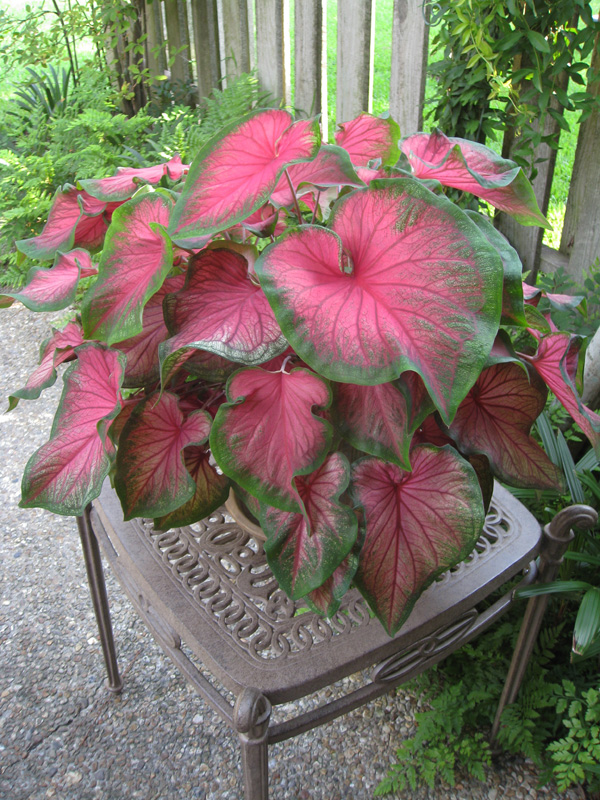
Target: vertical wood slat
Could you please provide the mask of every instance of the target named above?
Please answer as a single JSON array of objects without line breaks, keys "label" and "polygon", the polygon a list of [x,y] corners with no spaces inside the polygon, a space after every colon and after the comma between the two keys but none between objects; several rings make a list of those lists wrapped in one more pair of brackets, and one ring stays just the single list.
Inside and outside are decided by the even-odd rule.
[{"label": "vertical wood slat", "polygon": [[[146,63],[151,76],[156,76],[161,74],[164,69],[164,53],[162,53],[162,45],[163,43],[162,30],[157,23],[156,13],[161,14],[160,3],[155,0],[152,2],[145,0],[144,6],[145,32],[147,36],[145,45]],[[163,68],[161,70],[160,57],[162,54]]]},{"label": "vertical wood slat", "polygon": [[362,112],[370,112],[372,108],[374,46],[375,0],[338,0],[337,65],[337,90],[336,115],[338,123],[349,121]]},{"label": "vertical wood slat", "polygon": [[429,32],[428,18],[429,14],[429,4],[423,5],[422,0],[394,0],[392,39],[392,64],[390,98],[390,114],[399,123],[402,137],[423,130],[423,109],[425,90]]},{"label": "vertical wood slat", "polygon": [[209,96],[213,88],[218,87],[220,79],[220,62],[217,5],[216,0],[192,0],[192,14],[194,45],[197,73],[198,99],[200,103],[203,98]]},{"label": "vertical wood slat", "polygon": [[295,0],[295,72],[294,81],[295,85],[294,104],[296,108],[311,116],[320,113],[323,141],[328,140],[327,100],[326,0]]},{"label": "vertical wood slat", "polygon": [[262,88],[272,94],[277,104],[283,101],[284,105],[290,105],[290,74],[291,66],[289,0],[258,0],[256,7],[256,33],[257,73],[259,82]]},{"label": "vertical wood slat", "polygon": [[247,0],[218,0],[219,18],[219,32],[221,47],[221,71],[224,76],[238,76],[251,70],[250,16]]},{"label": "vertical wood slat", "polygon": [[[598,187],[600,183],[600,113],[596,106],[591,114],[580,126],[560,246],[560,251],[570,256],[567,271],[579,282],[583,277],[584,270],[588,269],[600,255],[600,216],[598,210]],[[600,36],[596,36],[590,71],[591,76],[597,75],[600,68]],[[588,91],[598,99],[600,92],[600,77],[588,84]]]},{"label": "vertical wood slat", "polygon": [[172,81],[190,82],[192,78],[186,4],[184,0],[164,0],[163,4],[167,30],[169,53],[169,60],[176,53],[174,60],[170,68]]}]

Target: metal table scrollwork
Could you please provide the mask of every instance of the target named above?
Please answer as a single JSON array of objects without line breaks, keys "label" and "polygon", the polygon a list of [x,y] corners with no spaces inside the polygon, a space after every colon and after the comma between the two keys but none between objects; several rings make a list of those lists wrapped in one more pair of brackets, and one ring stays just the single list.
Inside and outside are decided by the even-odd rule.
[{"label": "metal table scrollwork", "polygon": [[[98,622],[110,690],[118,693],[121,688],[99,547],[135,607],[158,642],[198,692],[237,734],[240,740],[246,800],[265,800],[268,796],[267,745],[287,739],[325,723],[393,689],[433,665],[484,630],[513,603],[513,595],[509,592],[480,613],[477,606],[504,583],[525,571],[524,582],[552,580],[572,535],[571,526],[591,527],[597,514],[586,506],[574,506],[561,512],[543,532],[534,517],[504,489],[498,485],[480,539],[468,559],[443,575],[421,595],[405,625],[393,639],[387,635],[357,591],[349,592],[332,620],[310,612],[302,613],[277,585],[260,546],[221,509],[206,520],[189,527],[162,532],[143,519],[124,523],[118,498],[107,485],[101,495],[78,521],[91,593]],[[492,735],[497,733],[501,709],[515,698],[544,613],[546,597],[529,601]],[[362,670],[370,670],[368,681],[350,693],[275,724],[271,719],[272,707],[302,698]]]}]

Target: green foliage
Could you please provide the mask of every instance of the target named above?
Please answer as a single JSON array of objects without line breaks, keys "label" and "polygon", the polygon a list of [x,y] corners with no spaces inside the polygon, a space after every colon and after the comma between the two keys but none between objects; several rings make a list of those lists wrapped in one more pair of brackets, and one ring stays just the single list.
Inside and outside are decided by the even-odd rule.
[{"label": "green foliage", "polygon": [[27,68],[28,78],[15,92],[15,96],[11,103],[11,107],[7,110],[7,114],[17,118],[18,124],[26,127],[30,125],[30,115],[39,110],[46,118],[62,116],[68,106],[68,98],[71,75],[71,67],[67,70],[63,67],[59,72],[50,64],[46,72],[39,72],[30,67]]},{"label": "green foliage", "polygon": [[564,791],[573,785],[587,783],[591,792],[597,792],[600,788],[600,684],[586,690],[578,689],[572,681],[562,680],[562,695],[556,705],[556,712],[562,716],[562,724],[567,730],[566,736],[550,744],[548,748],[552,760],[551,773],[559,790]]},{"label": "green foliage", "polygon": [[[449,134],[483,141],[487,138],[497,139],[499,132],[512,131],[520,137],[512,143],[511,156],[524,166],[535,167],[530,163],[533,151],[543,141],[557,148],[557,137],[543,134],[544,118],[549,115],[561,129],[570,129],[562,111],[582,111],[582,118],[589,114],[596,100],[585,88],[589,57],[599,25],[593,18],[591,3],[587,0],[561,0],[551,3],[534,0],[519,4],[513,0],[439,0],[435,23],[441,22],[433,43],[442,58],[431,65],[431,73],[439,84],[432,111],[433,121]],[[570,92],[564,89],[569,81]]]}]

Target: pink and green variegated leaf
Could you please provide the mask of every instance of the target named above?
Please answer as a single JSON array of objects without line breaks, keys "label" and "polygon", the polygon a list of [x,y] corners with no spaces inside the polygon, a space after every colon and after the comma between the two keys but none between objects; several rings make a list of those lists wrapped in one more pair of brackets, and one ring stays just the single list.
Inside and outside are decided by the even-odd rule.
[{"label": "pink and green variegated leaf", "polygon": [[358,525],[356,516],[350,508],[340,503],[339,498],[348,486],[350,475],[350,467],[346,458],[340,453],[329,454],[322,466],[306,477],[296,477],[295,482],[304,506],[304,513],[288,512],[261,504],[260,520],[261,526],[267,537],[264,547],[268,562],[279,584],[292,599],[297,599],[320,587],[333,573],[352,549],[357,537]]},{"label": "pink and green variegated leaf", "polygon": [[367,166],[370,161],[380,159],[382,166],[391,166],[395,164],[400,154],[399,144],[400,136],[400,129],[398,125],[393,119],[376,117],[370,114],[364,113],[351,121],[341,124],[335,135],[336,143],[347,151],[353,164],[357,166]]},{"label": "pink and green variegated leaf", "polygon": [[190,350],[191,355],[184,363],[185,369],[188,373],[209,382],[225,382],[229,376],[239,369],[239,364],[230,361],[207,351],[199,350]]},{"label": "pink and green variegated leaf", "polygon": [[87,504],[99,495],[104,480],[114,459],[114,447],[107,434],[110,423],[121,407],[120,387],[124,366],[123,355],[95,343],[87,343],[78,348],[76,362],[65,371],[63,395],[53,424],[50,440],[29,459],[23,478],[21,507],[40,507],[62,515],[82,515]]},{"label": "pink and green variegated leaf", "polygon": [[184,449],[184,459],[185,465],[195,484],[194,495],[180,507],[166,515],[154,520],[155,526],[160,530],[189,525],[205,518],[218,508],[225,503],[229,492],[230,482],[226,476],[218,473],[209,462],[210,453],[204,448],[196,446],[189,446]]},{"label": "pink and green variegated leaf", "polygon": [[28,308],[34,311],[56,311],[67,307],[74,301],[80,276],[87,277],[96,274],[96,270],[92,265],[91,258],[88,252],[82,249],[76,249],[66,253],[58,252],[52,267],[48,268],[33,267],[29,272],[27,278],[27,284],[20,292],[0,294],[0,305],[4,298],[20,301]]},{"label": "pink and green variegated leaf", "polygon": [[342,598],[349,589],[358,567],[360,547],[355,546],[351,552],[336,569],[332,575],[319,587],[311,592],[305,598],[310,608],[330,619],[339,608]]},{"label": "pink and green variegated leaf", "polygon": [[206,350],[229,360],[252,366],[265,362],[287,349],[288,344],[283,336],[266,298],[259,285],[249,279],[246,259],[237,252],[222,248],[205,250],[190,259],[185,287],[179,292],[165,298],[165,312],[168,328],[174,335],[160,346],[161,371],[164,377],[171,373],[171,364],[178,361],[181,351],[191,348]]},{"label": "pink and green variegated leaf", "polygon": [[421,424],[425,418],[435,410],[435,406],[428,392],[422,379],[416,372],[410,371],[406,371],[401,376],[396,383],[407,399],[409,412],[408,423],[408,431],[412,434]]},{"label": "pink and green variegated leaf", "polygon": [[464,211],[479,228],[488,240],[496,249],[502,260],[504,272],[501,325],[515,325],[523,327],[528,326],[525,318],[522,276],[523,268],[521,260],[516,250],[511,246],[507,240],[492,224],[489,219],[478,213],[470,210]]},{"label": "pink and green variegated leaf", "polygon": [[543,380],[588,438],[596,454],[600,457],[600,416],[582,403],[577,390],[578,367],[580,366],[580,353],[583,340],[579,337],[566,333],[557,332],[541,338],[535,357],[519,354],[532,365]]},{"label": "pink and green variegated leaf", "polygon": [[454,440],[450,438],[440,425],[437,413],[432,413],[424,419],[415,432],[411,444],[411,450],[415,447],[422,444],[430,444],[440,448],[446,445],[456,446]]},{"label": "pink and green variegated leaf", "polygon": [[114,176],[102,179],[90,179],[78,181],[78,186],[92,196],[104,202],[110,201],[114,202],[127,200],[135,193],[141,184],[158,184],[164,176],[168,176],[171,180],[179,181],[188,167],[182,164],[180,156],[176,155],[168,162],[146,168],[119,168]]},{"label": "pink and green variegated leaf", "polygon": [[480,534],[485,517],[479,483],[471,466],[450,447],[440,449],[427,445],[414,448],[412,456],[413,472],[407,473],[397,466],[372,458],[362,459],[353,466],[353,484],[356,498],[365,510],[366,532],[355,582],[390,635],[397,631],[408,616],[420,594],[437,576],[463,559],[471,552]]},{"label": "pink and green variegated leaf", "polygon": [[291,164],[311,160],[316,156],[320,143],[318,119],[302,120],[292,124],[291,114],[282,110],[269,110],[256,113],[223,129],[200,152],[192,165],[181,196],[175,207],[169,231],[175,243],[183,247],[193,247],[199,239],[223,230],[246,219],[267,201],[284,169]]},{"label": "pink and green variegated leaf", "polygon": [[435,196],[414,179],[375,182],[369,189],[355,191],[340,200],[332,212],[329,229],[306,225],[292,231],[264,250],[254,267],[286,339],[305,362],[325,377],[342,382],[372,386],[395,379],[406,370],[418,371],[442,416],[449,421],[478,375],[491,348],[499,324],[502,276],[500,256],[466,215],[445,198]]},{"label": "pink and green variegated leaf", "polygon": [[107,205],[87,196],[85,221],[83,219],[82,200],[84,193],[77,190],[74,186],[67,184],[63,188],[58,189],[54,197],[47,221],[40,235],[26,240],[21,240],[16,243],[17,248],[27,256],[39,260],[51,260],[59,250],[67,251],[73,247],[76,227],[81,220],[84,224],[103,212]]},{"label": "pink and green variegated leaf", "polygon": [[340,383],[335,385],[334,417],[338,431],[354,448],[397,464],[405,469],[410,470],[409,451],[412,431],[409,430],[410,402],[407,396],[393,383],[387,383],[374,386],[364,386]]},{"label": "pink and green variegated leaf", "polygon": [[551,226],[540,210],[531,185],[521,168],[513,162],[502,158],[490,149],[478,143],[455,137],[450,138],[437,131],[431,134],[417,133],[403,140],[401,144],[402,150],[407,157],[414,173],[419,178],[434,178],[444,185],[469,192],[485,200],[495,207],[507,213],[524,225],[537,225],[551,230]]},{"label": "pink and green variegated leaf", "polygon": [[164,229],[168,222],[173,203],[172,198],[158,191],[137,196],[120,207],[114,213],[98,268],[99,272],[97,281],[84,296],[82,304],[82,320],[86,337],[101,339],[110,344],[134,337],[142,331],[142,319],[144,306],[162,285],[172,266],[173,255],[170,241]]},{"label": "pink and green variegated leaf", "polygon": [[264,503],[286,511],[302,511],[302,501],[292,480],[297,476],[309,474],[322,464],[331,446],[332,432],[330,424],[313,413],[330,405],[331,395],[328,384],[320,377],[305,369],[274,373],[255,368],[239,370],[231,376],[227,385],[228,402],[220,406],[211,431],[210,447],[217,462],[223,472]]},{"label": "pink and green variegated leaf", "polygon": [[137,516],[152,517],[164,517],[177,509],[193,497],[196,491],[196,484],[184,462],[183,449],[189,446],[203,444],[208,438],[212,420],[206,411],[194,411],[185,418],[179,407],[177,395],[165,391],[162,395],[154,394],[135,407],[123,430],[117,456],[115,478],[115,487],[123,508],[126,520]]},{"label": "pink and green variegated leaf", "polygon": [[164,319],[163,306],[163,301],[168,294],[178,291],[183,287],[185,276],[179,275],[166,279],[162,286],[150,299],[144,308],[142,318],[142,331],[137,335],[118,344],[117,349],[125,354],[127,361],[123,386],[128,387],[144,386],[159,380],[159,365],[158,350],[159,346],[169,335]]},{"label": "pink and green variegated leaf", "polygon": [[533,375],[529,376],[521,363],[500,363],[485,369],[476,383],[461,405],[449,429],[461,451],[466,454],[482,454],[487,456],[494,474],[503,481],[511,485],[527,488],[561,489],[563,485],[562,473],[551,461],[543,450],[530,435],[532,425],[544,408],[547,393],[542,382]]},{"label": "pink and green variegated leaf", "polygon": [[14,392],[9,398],[9,411],[16,407],[20,399],[37,399],[43,390],[54,384],[57,376],[56,369],[58,365],[75,357],[75,348],[84,343],[81,327],[79,323],[71,321],[61,330],[55,330],[52,336],[42,345],[39,365],[29,377],[24,387]]},{"label": "pink and green variegated leaf", "polygon": [[[317,155],[313,161],[303,163],[290,166],[287,170],[297,197],[314,187],[321,189],[330,187],[347,186],[360,187],[364,185],[362,181],[355,172],[347,152],[343,148],[332,145],[322,145]],[[294,195],[284,174],[271,195],[271,202],[276,206],[291,206],[294,202]]]}]

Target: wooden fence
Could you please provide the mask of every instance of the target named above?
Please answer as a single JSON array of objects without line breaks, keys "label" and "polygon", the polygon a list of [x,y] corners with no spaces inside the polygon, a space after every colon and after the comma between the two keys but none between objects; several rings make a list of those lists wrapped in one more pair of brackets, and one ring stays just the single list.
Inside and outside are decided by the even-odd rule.
[{"label": "wooden fence", "polygon": [[[324,139],[328,138],[327,99],[327,0],[294,0],[294,41],[291,37],[290,0],[143,0],[147,63],[152,74],[161,74],[169,61],[172,80],[194,81],[199,100],[230,76],[256,69],[261,86],[278,101],[310,114],[321,113]],[[526,269],[552,271],[563,265],[577,280],[600,254],[600,114],[596,110],[580,127],[574,168],[559,251],[542,246],[542,232],[539,228],[522,228],[501,214],[498,225],[517,248]],[[394,0],[389,111],[400,125],[403,136],[422,129],[429,28],[424,0]],[[372,107],[375,24],[375,0],[337,0],[337,60],[336,121],[343,122]],[[543,145],[537,155],[540,160],[534,186],[540,207],[547,212],[556,153]],[[595,66],[600,67],[597,39],[594,55]],[[590,87],[598,96],[600,80]],[[295,67],[293,76],[291,68],[292,47]]]}]

